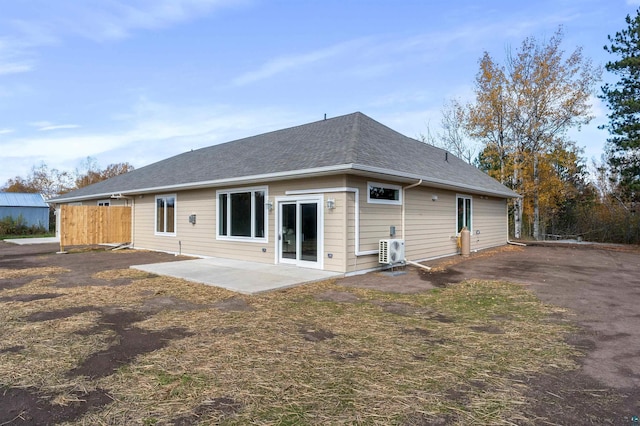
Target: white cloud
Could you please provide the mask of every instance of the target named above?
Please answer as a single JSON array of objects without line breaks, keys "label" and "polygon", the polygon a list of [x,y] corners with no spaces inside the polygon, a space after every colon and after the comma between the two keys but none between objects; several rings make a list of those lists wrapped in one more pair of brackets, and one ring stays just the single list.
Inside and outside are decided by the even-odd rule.
[{"label": "white cloud", "polygon": [[34,122],[28,123],[30,126],[34,127],[39,131],[47,131],[65,129],[70,129],[79,128],[81,125],[73,124],[55,124],[51,122],[47,121],[38,121]]},{"label": "white cloud", "polygon": [[127,38],[134,30],[148,30],[168,27],[172,25],[178,24],[210,14],[213,10],[238,4],[245,4],[246,0],[131,0],[127,1],[117,0],[105,0],[93,2],[89,5],[72,0],[68,0],[65,9],[67,16],[58,16],[59,23],[73,24],[68,27],[70,31],[90,39],[101,41]]},{"label": "white cloud", "polygon": [[0,129],[0,135],[5,134],[9,134],[14,132],[14,130],[12,129]]},{"label": "white cloud", "polygon": [[364,39],[360,39],[337,44],[329,47],[298,55],[294,55],[282,56],[269,61],[262,65],[259,69],[242,74],[233,80],[234,85],[241,86],[272,77],[272,76],[311,64],[326,60],[337,56],[346,54],[355,51],[366,43]]},{"label": "white cloud", "polygon": [[32,67],[33,68],[31,64],[23,63],[2,63],[0,60],[0,75],[20,73],[31,71]]},{"label": "white cloud", "polygon": [[[11,154],[0,158],[0,184],[16,175],[26,175],[32,165],[43,161],[52,168],[71,170],[84,159],[89,156],[96,158],[100,164],[128,161],[137,167],[186,151],[303,123],[309,119],[292,112],[271,108],[232,110],[224,106],[171,106],[142,99],[126,114],[119,115],[116,130],[98,131],[89,131],[85,128],[73,135],[40,134],[36,137],[2,138],[0,144],[2,151]],[[57,126],[47,121],[28,123],[37,129]],[[18,163],[23,168],[15,168]]]},{"label": "white cloud", "polygon": [[44,126],[37,130],[42,131],[46,131],[64,129],[69,129],[78,128],[81,126],[74,124],[64,124],[62,125],[56,125]]},{"label": "white cloud", "polygon": [[208,15],[215,9],[229,6],[245,4],[248,0],[100,0],[89,2],[79,2],[74,0],[35,2],[28,20],[15,17],[8,13],[1,17],[0,52],[0,75],[29,72],[35,67],[33,58],[36,48],[61,43],[65,37],[79,36],[97,41],[117,40],[130,36],[133,31],[164,28]]}]

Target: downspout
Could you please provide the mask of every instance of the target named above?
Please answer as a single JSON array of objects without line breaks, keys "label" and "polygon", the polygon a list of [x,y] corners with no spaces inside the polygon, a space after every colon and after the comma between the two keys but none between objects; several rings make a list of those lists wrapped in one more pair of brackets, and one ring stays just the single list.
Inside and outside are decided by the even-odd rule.
[{"label": "downspout", "polygon": [[401,213],[402,239],[405,240],[405,194],[407,189],[409,189],[413,188],[422,184],[423,180],[421,178],[418,182],[402,188],[402,196]]},{"label": "downspout", "polygon": [[[405,227],[405,216],[406,190],[416,187],[422,184],[423,180],[421,179],[416,183],[412,184],[402,188],[402,195],[401,214],[402,238],[405,242],[405,250],[406,250]],[[427,270],[431,270],[431,268],[416,262],[411,261],[405,258],[404,261],[405,263]]]}]

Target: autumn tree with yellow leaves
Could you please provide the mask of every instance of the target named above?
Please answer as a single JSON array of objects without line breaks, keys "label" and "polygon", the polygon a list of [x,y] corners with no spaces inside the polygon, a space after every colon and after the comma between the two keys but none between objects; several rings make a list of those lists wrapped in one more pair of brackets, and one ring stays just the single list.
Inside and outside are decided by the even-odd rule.
[{"label": "autumn tree with yellow leaves", "polygon": [[523,213],[531,223],[532,236],[539,240],[542,220],[555,208],[567,189],[562,180],[561,172],[578,167],[578,149],[568,140],[567,133],[569,129],[589,123],[592,118],[590,100],[602,71],[591,64],[590,60],[584,57],[579,47],[567,55],[561,47],[563,36],[561,28],[549,40],[541,42],[532,37],[526,38],[516,51],[508,50],[503,66],[499,64],[486,52],[480,60],[480,68],[476,78],[476,100],[470,105],[465,124],[470,136],[482,142],[484,147],[479,158],[479,164],[493,176],[519,193],[524,197],[513,201],[514,227],[514,237],[521,238]]}]

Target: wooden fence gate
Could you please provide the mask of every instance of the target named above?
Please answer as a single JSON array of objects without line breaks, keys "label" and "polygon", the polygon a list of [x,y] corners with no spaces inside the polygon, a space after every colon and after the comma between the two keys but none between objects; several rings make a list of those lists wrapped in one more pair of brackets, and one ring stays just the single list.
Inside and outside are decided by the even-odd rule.
[{"label": "wooden fence gate", "polygon": [[80,206],[60,205],[60,241],[61,251],[64,251],[64,246],[81,245],[124,243],[131,243],[131,207],[119,206]]}]

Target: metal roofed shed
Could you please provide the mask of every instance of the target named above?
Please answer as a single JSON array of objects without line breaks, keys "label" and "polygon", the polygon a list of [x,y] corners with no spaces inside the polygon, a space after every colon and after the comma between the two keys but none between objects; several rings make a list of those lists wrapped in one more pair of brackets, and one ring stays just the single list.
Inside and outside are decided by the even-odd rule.
[{"label": "metal roofed shed", "polygon": [[0,221],[8,217],[15,221],[21,219],[24,225],[29,227],[34,226],[44,228],[48,233],[49,229],[49,207],[41,194],[29,193],[16,193],[0,192]]}]

